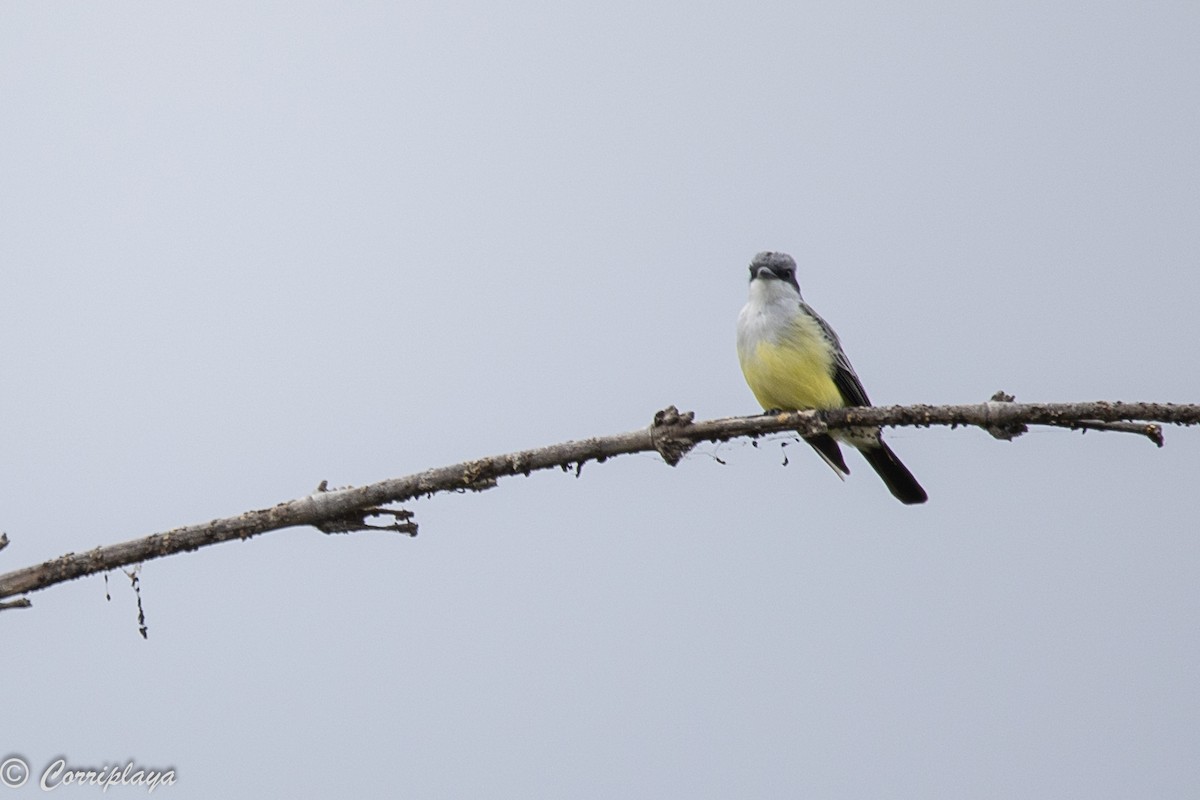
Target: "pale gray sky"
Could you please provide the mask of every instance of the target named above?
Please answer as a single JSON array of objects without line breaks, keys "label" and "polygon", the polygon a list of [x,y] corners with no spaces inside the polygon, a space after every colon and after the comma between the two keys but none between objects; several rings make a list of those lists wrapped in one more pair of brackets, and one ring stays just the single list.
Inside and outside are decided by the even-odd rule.
[{"label": "pale gray sky", "polygon": [[[844,4],[442,3],[4,3],[0,10],[0,528],[11,536],[0,570],[302,496],[319,483],[365,483],[471,457],[639,427],[671,402],[705,417],[757,412],[732,347],[751,256],[764,248],[794,253],[806,298],[834,325],[875,402],[977,402],[1003,388],[1023,400],[1196,400],[1200,198],[1200,7],[1193,3]],[[702,446],[674,470],[648,455],[502,483],[496,491],[414,503],[420,537],[328,536],[302,528],[151,563],[140,573],[150,639],[137,636],[135,600],[123,575],[88,579],[34,595],[35,608],[0,615],[7,657],[0,746],[42,768],[60,754],[79,767],[126,761],[178,770],[169,797],[1187,798],[1199,795],[1200,433],[1170,429],[1165,450],[1131,436],[1039,431],[1007,444],[976,431],[908,430],[889,439],[932,497],[920,508],[901,507],[855,454],[845,484],[803,446]]]}]

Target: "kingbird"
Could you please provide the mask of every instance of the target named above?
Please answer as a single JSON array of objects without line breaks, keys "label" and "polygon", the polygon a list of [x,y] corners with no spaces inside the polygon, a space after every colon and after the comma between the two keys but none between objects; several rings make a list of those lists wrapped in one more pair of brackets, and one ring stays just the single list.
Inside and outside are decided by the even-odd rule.
[{"label": "kingbird", "polygon": [[[834,330],[803,300],[796,276],[796,263],[789,254],[768,251],[756,254],[750,265],[749,300],[740,312],[737,328],[737,347],[741,369],[751,390],[765,411],[825,409],[872,405]],[[926,492],[883,440],[880,428],[852,428],[804,438],[840,477],[850,474],[838,444],[839,440],[858,449],[896,498],[907,505],[926,502]]]}]

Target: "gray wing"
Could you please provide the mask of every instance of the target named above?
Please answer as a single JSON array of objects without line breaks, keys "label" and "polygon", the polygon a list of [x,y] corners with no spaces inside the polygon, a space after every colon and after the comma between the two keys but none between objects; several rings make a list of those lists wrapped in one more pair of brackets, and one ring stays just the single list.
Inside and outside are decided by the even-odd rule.
[{"label": "gray wing", "polygon": [[801,300],[801,308],[818,323],[823,333],[833,345],[835,352],[833,379],[847,405],[852,406],[870,406],[871,404],[863,387],[856,373],[844,351],[836,334],[829,324],[806,303]]}]

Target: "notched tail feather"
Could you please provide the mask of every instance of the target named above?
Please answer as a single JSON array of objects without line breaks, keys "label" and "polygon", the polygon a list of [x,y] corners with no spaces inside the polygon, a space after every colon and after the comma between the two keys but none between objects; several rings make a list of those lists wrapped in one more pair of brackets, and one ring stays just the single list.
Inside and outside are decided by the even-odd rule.
[{"label": "notched tail feather", "polygon": [[866,448],[859,450],[870,465],[878,474],[895,497],[905,504],[918,504],[926,502],[928,498],[925,491],[910,472],[885,443],[881,442],[878,447]]}]

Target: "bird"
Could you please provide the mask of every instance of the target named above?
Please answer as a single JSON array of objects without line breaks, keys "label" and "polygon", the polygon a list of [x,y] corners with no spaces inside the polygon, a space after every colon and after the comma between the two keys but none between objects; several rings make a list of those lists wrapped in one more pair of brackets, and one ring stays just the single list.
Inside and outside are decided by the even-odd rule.
[{"label": "bird", "polygon": [[[833,328],[803,300],[796,275],[796,262],[789,254],[764,250],[756,255],[750,264],[749,298],[739,315],[737,325],[737,351],[742,372],[751,391],[766,412],[871,406],[869,399]],[[804,438],[841,478],[850,473],[838,442],[849,444],[859,451],[897,499],[908,505],[927,502],[927,493],[882,438],[881,428],[842,429]]]}]

